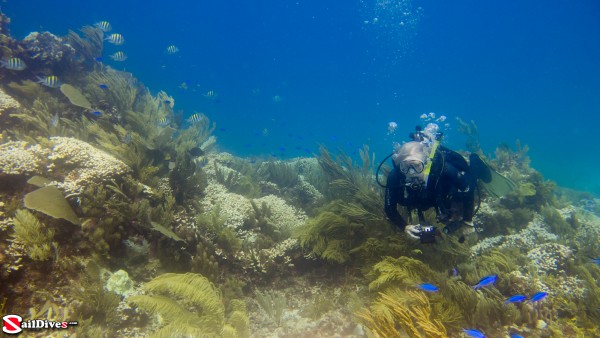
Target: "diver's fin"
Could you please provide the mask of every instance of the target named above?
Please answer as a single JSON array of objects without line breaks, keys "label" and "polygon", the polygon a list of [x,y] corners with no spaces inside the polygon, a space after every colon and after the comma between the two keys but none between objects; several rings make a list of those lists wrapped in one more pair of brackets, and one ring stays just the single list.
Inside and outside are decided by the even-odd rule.
[{"label": "diver's fin", "polygon": [[490,168],[492,178],[490,182],[488,183],[483,182],[482,184],[485,190],[492,196],[497,198],[502,197],[517,189],[517,185],[513,181],[508,178],[503,176],[494,170]]},{"label": "diver's fin", "polygon": [[471,153],[469,157],[469,166],[471,174],[475,178],[481,180],[485,183],[490,183],[492,180],[492,172],[491,174],[492,169],[475,153]]},{"label": "diver's fin", "polygon": [[502,197],[517,189],[517,185],[511,180],[503,176],[494,170],[488,165],[476,154],[470,154],[470,168],[472,172],[477,178],[481,180],[484,188],[489,195],[496,198]]}]

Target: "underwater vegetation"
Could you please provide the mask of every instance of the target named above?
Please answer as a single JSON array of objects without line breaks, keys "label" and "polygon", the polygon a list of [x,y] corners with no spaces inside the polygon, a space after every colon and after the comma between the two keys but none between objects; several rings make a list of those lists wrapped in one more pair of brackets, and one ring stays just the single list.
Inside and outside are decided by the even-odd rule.
[{"label": "underwater vegetation", "polygon": [[[288,336],[457,337],[476,329],[491,337],[518,334],[529,337],[600,337],[600,265],[600,203],[592,197],[565,192],[530,166],[526,145],[499,145],[492,157],[481,154],[476,123],[460,121],[460,130],[469,136],[467,150],[479,153],[499,173],[511,179],[517,189],[500,199],[479,187],[476,230],[463,244],[454,236],[442,235],[436,244],[415,243],[391,227],[383,212],[383,192],[374,179],[375,155],[364,145],[358,162],[344,152],[334,153],[322,146],[314,158],[253,161],[220,151],[210,117],[198,112],[185,122],[174,111],[175,99],[164,91],[152,92],[129,73],[118,71],[96,60],[102,53],[105,35],[100,26],[86,26],[61,38],[47,32],[33,33],[20,42],[9,35],[7,16],[0,15],[1,59],[19,58],[27,67],[0,68],[0,284],[0,304],[3,313],[18,313],[27,319],[78,320],[76,336],[208,336],[213,337]],[[58,77],[45,84],[36,82],[37,73]],[[424,215],[434,223],[433,211]]]}]

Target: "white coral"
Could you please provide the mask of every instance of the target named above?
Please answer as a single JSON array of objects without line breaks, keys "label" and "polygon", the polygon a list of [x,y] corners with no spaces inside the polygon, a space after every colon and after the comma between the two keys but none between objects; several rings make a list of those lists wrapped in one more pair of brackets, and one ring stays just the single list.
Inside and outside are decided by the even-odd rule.
[{"label": "white coral", "polygon": [[530,258],[538,268],[539,271],[543,273],[556,273],[562,270],[565,266],[568,259],[572,257],[572,250],[569,248],[563,245],[555,243],[544,243],[534,248],[527,253],[528,258]]},{"label": "white coral", "polygon": [[69,193],[78,193],[82,191],[84,187],[92,183],[101,183],[130,172],[130,169],[125,163],[102,151],[93,147],[85,142],[72,138],[58,137],[52,137],[51,141],[53,145],[50,155],[47,157],[53,162],[47,167],[48,171],[52,171],[59,167],[61,171],[66,171],[63,182],[56,185],[63,188]]},{"label": "white coral", "polygon": [[548,231],[542,215],[536,214],[533,220],[528,223],[527,227],[523,229],[518,233],[513,235],[499,236],[484,239],[477,244],[471,247],[471,253],[475,256],[493,249],[512,248],[519,248],[525,250],[530,250],[542,243],[557,241],[558,236]]},{"label": "white coral", "polygon": [[21,107],[20,103],[0,89],[0,118],[5,112],[8,113],[12,111]]},{"label": "white coral", "polygon": [[253,211],[252,205],[248,199],[241,195],[233,193],[229,193],[225,187],[218,183],[209,181],[208,185],[204,191],[206,197],[202,199],[201,204],[205,211],[210,211],[218,205],[220,208],[221,216],[225,217],[225,225],[229,227],[238,228],[242,226],[245,220],[246,220],[252,215]]},{"label": "white coral", "polygon": [[290,229],[295,228],[301,225],[306,221],[307,217],[304,211],[295,208],[287,204],[284,200],[277,196],[273,195],[268,195],[253,201],[259,206],[265,203],[269,208],[271,212],[269,219],[281,229]]},{"label": "white coral", "polygon": [[46,164],[48,153],[49,153],[47,149],[43,149],[40,145],[30,145],[26,142],[20,141],[11,141],[0,145],[0,174],[5,175],[26,175],[41,174],[41,168]]}]

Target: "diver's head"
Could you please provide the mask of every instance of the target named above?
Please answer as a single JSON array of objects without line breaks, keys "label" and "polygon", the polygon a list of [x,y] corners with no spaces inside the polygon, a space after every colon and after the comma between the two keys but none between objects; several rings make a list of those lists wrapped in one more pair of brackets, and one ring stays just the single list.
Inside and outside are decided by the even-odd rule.
[{"label": "diver's head", "polygon": [[425,167],[428,155],[426,152],[426,147],[421,142],[413,141],[404,144],[397,150],[393,157],[394,164],[405,176],[407,185],[414,189],[417,189],[421,187],[425,184],[423,171]]}]

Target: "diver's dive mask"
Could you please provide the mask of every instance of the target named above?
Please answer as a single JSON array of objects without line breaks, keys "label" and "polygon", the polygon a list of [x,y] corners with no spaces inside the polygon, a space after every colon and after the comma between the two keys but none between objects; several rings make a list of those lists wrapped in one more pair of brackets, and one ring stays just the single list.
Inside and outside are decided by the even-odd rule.
[{"label": "diver's dive mask", "polygon": [[399,166],[400,171],[405,175],[405,185],[412,190],[421,190],[425,185],[425,179],[423,173],[426,164],[422,161],[414,159],[408,159],[401,162]]},{"label": "diver's dive mask", "polygon": [[401,161],[399,165],[399,168],[401,172],[405,175],[417,175],[422,173],[424,169],[425,165],[426,164],[422,161],[414,159],[406,159],[408,160]]}]

